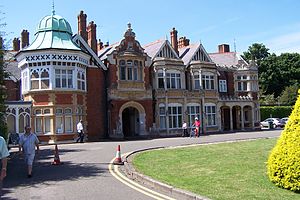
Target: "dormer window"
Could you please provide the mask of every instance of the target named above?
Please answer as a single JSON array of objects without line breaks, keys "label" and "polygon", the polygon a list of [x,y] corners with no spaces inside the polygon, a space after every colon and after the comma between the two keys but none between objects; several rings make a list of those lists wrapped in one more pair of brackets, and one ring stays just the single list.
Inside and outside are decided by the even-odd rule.
[{"label": "dormer window", "polygon": [[119,63],[119,79],[122,80],[134,81],[138,81],[142,80],[143,68],[142,62],[136,61],[138,60],[130,60],[124,61],[126,60],[120,60]]}]

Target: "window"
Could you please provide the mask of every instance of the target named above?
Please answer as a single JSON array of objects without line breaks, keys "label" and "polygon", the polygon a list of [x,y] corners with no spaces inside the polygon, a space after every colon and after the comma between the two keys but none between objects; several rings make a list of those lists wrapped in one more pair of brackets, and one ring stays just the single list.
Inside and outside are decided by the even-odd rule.
[{"label": "window", "polygon": [[202,75],[202,85],[203,89],[210,90],[214,90],[215,86],[214,88],[214,75]]},{"label": "window", "polygon": [[211,126],[216,126],[216,106],[214,105],[205,105],[206,121],[206,123],[208,127]]},{"label": "window", "polygon": [[247,91],[247,82],[245,81],[241,82],[240,80],[238,83],[237,81],[238,87],[238,91]]},{"label": "window", "polygon": [[35,122],[35,132],[38,133],[42,133],[42,117],[36,117]]},{"label": "window", "polygon": [[172,72],[173,73],[166,73],[166,84],[167,88],[177,89],[181,89],[181,77],[180,73],[176,73]]},{"label": "window", "polygon": [[85,90],[85,73],[82,71],[78,71],[77,74],[77,89],[81,90]]},{"label": "window", "polygon": [[65,131],[71,133],[69,132],[73,132],[73,128],[72,117],[72,109],[68,108],[66,108],[65,111]]},{"label": "window", "polygon": [[126,60],[120,60],[119,63],[119,79],[122,80],[126,80],[135,81],[142,80],[143,72],[143,66],[141,60],[140,62],[136,60],[130,60],[124,61]]},{"label": "window", "polygon": [[58,108],[56,110],[56,119],[55,117],[56,123],[56,133],[62,133],[64,132],[63,119],[63,110],[64,109]]},{"label": "window", "polygon": [[194,89],[200,89],[200,76],[198,72],[194,73]]},{"label": "window", "polygon": [[159,106],[159,113],[160,119],[159,117],[160,123],[160,129],[166,129],[166,114],[165,107],[163,104]]},{"label": "window", "polygon": [[169,127],[170,129],[175,128],[181,128],[182,124],[182,107],[180,106],[172,106],[171,104],[169,108],[168,106],[168,115]]},{"label": "window", "polygon": [[55,84],[56,88],[73,88],[73,72],[72,70],[56,69],[55,70]]},{"label": "window", "polygon": [[219,80],[219,92],[227,92],[227,84],[226,80]]},{"label": "window", "polygon": [[191,105],[189,105],[187,106],[188,116],[188,126],[191,127],[194,122],[196,117],[198,117],[198,119],[202,119],[200,117],[200,105],[198,104],[193,105],[195,104]]},{"label": "window", "polygon": [[163,73],[164,72],[160,71],[158,73],[158,88],[164,88],[164,80]]},{"label": "window", "polygon": [[22,89],[23,91],[27,91],[29,89],[28,84],[28,77],[29,79],[28,75],[28,71],[26,70],[27,71],[23,71],[22,76]]},{"label": "window", "polygon": [[30,76],[31,84],[31,89],[48,89],[49,87],[50,81],[49,72],[49,68],[39,68],[37,69],[32,69],[31,72]]}]

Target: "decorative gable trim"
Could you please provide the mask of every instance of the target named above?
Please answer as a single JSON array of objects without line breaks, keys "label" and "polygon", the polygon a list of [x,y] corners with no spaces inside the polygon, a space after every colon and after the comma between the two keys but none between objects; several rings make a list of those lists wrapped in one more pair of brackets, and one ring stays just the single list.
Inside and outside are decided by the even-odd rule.
[{"label": "decorative gable trim", "polygon": [[165,41],[162,45],[159,50],[156,54],[153,59],[157,57],[165,58],[178,59],[179,59],[178,55],[174,49],[173,48],[168,40],[165,40]]},{"label": "decorative gable trim", "polygon": [[88,52],[96,62],[94,62],[95,65],[102,68],[102,69],[107,70],[106,66],[103,63],[100,59],[90,47],[80,35],[76,34],[73,38],[72,40],[80,46],[81,43],[83,46]]},{"label": "decorative gable trim", "polygon": [[208,62],[212,62],[212,61],[208,54],[204,48],[202,44],[201,43],[191,58],[192,59],[188,62],[190,63],[192,61],[199,61]]}]

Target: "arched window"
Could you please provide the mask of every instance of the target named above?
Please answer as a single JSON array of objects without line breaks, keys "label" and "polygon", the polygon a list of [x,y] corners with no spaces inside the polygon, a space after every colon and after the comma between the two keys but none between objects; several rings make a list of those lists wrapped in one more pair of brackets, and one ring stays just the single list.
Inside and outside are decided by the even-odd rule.
[{"label": "arched window", "polygon": [[[49,69],[50,68],[37,68],[35,69],[31,69],[30,74],[30,78],[31,88],[32,90],[37,89],[49,89],[50,82]],[[24,81],[26,81],[26,77],[26,74],[23,74]],[[24,87],[26,88],[26,82],[25,83]]]}]

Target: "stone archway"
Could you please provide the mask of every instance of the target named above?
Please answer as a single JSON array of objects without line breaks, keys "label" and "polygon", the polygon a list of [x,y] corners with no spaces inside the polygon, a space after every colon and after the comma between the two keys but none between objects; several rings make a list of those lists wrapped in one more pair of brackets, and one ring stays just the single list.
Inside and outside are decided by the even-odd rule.
[{"label": "stone archway", "polygon": [[146,134],[146,115],[144,107],[139,103],[137,102],[131,101],[122,105],[119,111],[119,118],[121,123],[120,127],[122,128],[122,132],[124,137],[141,136]]}]

